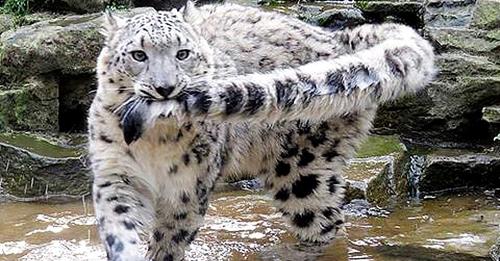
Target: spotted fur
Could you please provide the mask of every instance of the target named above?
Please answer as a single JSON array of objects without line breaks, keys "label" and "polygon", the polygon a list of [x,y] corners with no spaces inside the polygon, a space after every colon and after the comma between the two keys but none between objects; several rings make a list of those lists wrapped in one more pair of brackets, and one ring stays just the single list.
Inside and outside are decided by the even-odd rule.
[{"label": "spotted fur", "polygon": [[[433,49],[411,29],[398,25],[369,25],[338,32],[329,32],[280,14],[229,4],[195,8],[190,3],[183,11],[151,12],[125,20],[108,14],[105,24],[106,43],[99,57],[97,70],[99,86],[89,113],[89,149],[94,177],[93,194],[99,231],[110,260],[182,260],[185,249],[194,239],[206,213],[211,192],[219,176],[243,173],[262,177],[276,206],[290,226],[290,230],[302,242],[329,243],[342,227],[344,220],[340,205],[343,197],[344,183],[341,174],[346,161],[352,157],[356,147],[369,131],[378,103],[421,89],[433,75]],[[190,49],[189,59],[178,59],[179,50]],[[149,244],[145,259],[141,254],[140,241]]]}]

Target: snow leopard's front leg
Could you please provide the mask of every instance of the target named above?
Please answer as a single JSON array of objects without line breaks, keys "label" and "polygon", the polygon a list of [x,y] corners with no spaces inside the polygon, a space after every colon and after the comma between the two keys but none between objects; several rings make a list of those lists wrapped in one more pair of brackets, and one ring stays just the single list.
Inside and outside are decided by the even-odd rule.
[{"label": "snow leopard's front leg", "polygon": [[183,192],[173,197],[165,198],[157,198],[155,206],[154,223],[151,236],[148,242],[148,248],[146,256],[151,260],[163,260],[167,261],[182,260],[184,257],[186,247],[193,241],[201,225],[208,206],[208,198],[210,190],[201,180],[198,180],[194,188]]},{"label": "snow leopard's front leg", "polygon": [[[93,195],[95,212],[98,230],[101,238],[104,243],[108,260],[134,261],[141,260],[145,260],[141,257],[140,244],[141,240],[139,234],[146,229],[147,225],[143,222],[150,219],[151,207],[147,198],[134,185],[135,182],[129,178],[127,174],[123,172],[108,172],[104,171],[94,171],[95,176],[93,188]],[[106,164],[106,162],[101,162],[98,164]]]},{"label": "snow leopard's front leg", "polygon": [[[216,142],[205,137],[191,141],[192,147],[185,150],[181,157],[181,161],[170,170],[174,172],[168,183],[154,199],[154,214],[152,232],[148,244],[147,257],[151,260],[175,261],[184,259],[185,250],[195,238],[208,208],[208,201],[217,179],[220,177],[221,169],[224,163],[223,150]],[[213,135],[219,134],[225,138],[223,129]]]}]

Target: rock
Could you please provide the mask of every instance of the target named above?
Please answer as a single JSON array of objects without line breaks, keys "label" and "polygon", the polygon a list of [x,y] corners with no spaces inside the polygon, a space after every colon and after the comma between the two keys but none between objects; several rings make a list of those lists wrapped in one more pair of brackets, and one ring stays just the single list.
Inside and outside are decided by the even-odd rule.
[{"label": "rock", "polygon": [[472,261],[488,261],[487,257],[479,256],[475,255],[467,252],[465,253],[458,251],[454,252],[447,249],[443,247],[430,247],[427,245],[395,244],[380,244],[373,247],[374,251],[380,256],[380,260],[435,260]]},{"label": "rock", "polygon": [[50,198],[67,199],[78,197],[88,194],[90,190],[91,178],[85,162],[85,156],[83,156],[82,148],[59,145],[33,134],[11,133],[2,133],[0,137],[0,177],[1,191],[0,200],[36,201]]},{"label": "rock", "polygon": [[[439,28],[428,28],[427,32],[437,49],[441,52],[459,53],[454,50],[460,50],[472,55],[482,55],[487,57],[490,56],[494,59],[498,58],[500,54],[499,48],[500,44],[500,38],[493,36],[488,31],[471,29],[455,29],[445,28],[447,29]],[[496,60],[492,60],[493,63]]]},{"label": "rock", "polygon": [[335,8],[333,9],[329,9],[314,17],[315,23],[320,26],[325,27],[332,29],[338,29],[360,25],[366,22],[365,18],[364,18],[362,13],[359,9],[353,8]]},{"label": "rock", "polygon": [[483,115],[482,119],[489,123],[490,123],[490,127],[491,131],[493,134],[497,133],[497,136],[492,139],[495,141],[500,141],[500,106],[498,105],[494,105],[496,106],[492,106],[484,107],[482,111]]},{"label": "rock", "polygon": [[51,12],[35,12],[37,13],[33,13],[21,16],[17,16],[13,18],[13,21],[15,21],[15,27],[17,28],[23,26],[29,25],[40,22],[48,20],[56,19],[59,15],[55,13]]},{"label": "rock", "polygon": [[58,131],[58,112],[59,108],[58,95],[58,85],[54,78],[50,77],[31,77],[15,89],[7,90],[2,90],[0,85],[0,129],[11,129],[35,131]]},{"label": "rock", "polygon": [[375,121],[375,127],[378,133],[390,134],[396,132],[417,140],[427,141],[432,140],[459,141],[490,143],[492,138],[488,128],[488,124],[481,119],[482,108],[500,99],[500,66],[492,62],[486,57],[454,53],[446,53],[438,57],[438,65],[441,70],[439,78],[426,89],[414,96],[405,97],[395,102],[386,104],[380,109]]},{"label": "rock", "polygon": [[97,12],[102,10],[105,6],[107,1],[103,0],[62,0],[58,1],[54,2],[56,3],[52,3],[52,6],[56,6],[58,8],[65,8],[64,4],[66,5],[69,10],[74,11],[80,13]]},{"label": "rock", "polygon": [[429,27],[464,27],[468,26],[471,22],[473,17],[473,12],[476,7],[476,0],[431,0],[426,3],[424,17],[425,25]]},{"label": "rock", "polygon": [[437,150],[425,156],[425,163],[422,170],[418,185],[418,189],[422,195],[426,195],[451,192],[458,190],[468,190],[480,188],[495,188],[500,187],[500,155],[493,153],[477,153],[465,151],[453,150]]},{"label": "rock", "polygon": [[394,194],[390,189],[388,174],[392,158],[380,158],[358,159],[351,160],[343,175],[346,181],[347,188],[346,191],[345,201],[349,202],[355,199],[366,199],[370,202],[378,204],[386,204],[388,199]]},{"label": "rock", "polygon": [[108,0],[52,0],[51,4],[43,4],[38,7],[43,10],[48,10],[60,12],[65,11],[73,12],[82,14],[83,13],[90,13],[102,11],[107,6],[121,6],[123,5],[129,7],[131,6],[129,1],[115,1],[115,2]]},{"label": "rock", "polygon": [[[55,131],[84,132],[86,128],[86,113],[93,98],[92,90],[96,87],[94,72],[97,58],[104,40],[99,32],[102,21],[101,14],[66,16],[37,23],[4,32],[0,36],[0,100],[4,102],[0,103],[0,129],[39,131]],[[153,8],[138,8],[127,11],[119,11],[119,15],[126,17],[145,12],[152,12]]]},{"label": "rock", "polygon": [[97,87],[94,74],[67,75],[60,75],[59,78],[59,131],[72,133],[77,132],[85,132],[87,128],[87,112],[93,100],[95,91]]},{"label": "rock", "polygon": [[408,193],[408,189],[406,176],[401,174],[403,169],[400,165],[404,165],[405,155],[405,147],[399,141],[398,137],[392,136],[382,137],[384,136],[371,136],[367,141],[362,144],[358,150],[358,157],[350,161],[344,172],[344,176],[347,184],[346,197],[345,201],[348,202],[354,199],[365,199],[369,202],[381,206],[386,206],[394,200],[401,197],[405,197]]},{"label": "rock", "polygon": [[116,9],[124,9],[133,7],[133,4],[131,0],[52,0],[50,1],[38,1],[31,4],[29,9],[31,13],[32,12],[48,11],[50,12],[80,14],[100,12],[107,8]]}]

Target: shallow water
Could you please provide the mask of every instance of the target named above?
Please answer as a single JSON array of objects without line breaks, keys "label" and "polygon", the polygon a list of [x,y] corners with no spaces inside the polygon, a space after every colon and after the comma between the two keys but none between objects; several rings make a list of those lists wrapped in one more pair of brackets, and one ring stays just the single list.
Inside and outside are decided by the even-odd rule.
[{"label": "shallow water", "polygon": [[[214,196],[204,225],[187,255],[189,260],[446,260],[483,260],[499,233],[500,213],[500,200],[483,196],[444,197],[426,200],[420,203],[396,208],[389,212],[373,210],[367,212],[382,214],[377,217],[368,217],[363,215],[367,209],[361,205],[351,205],[348,209],[349,214],[345,232],[332,245],[322,252],[313,248],[298,247],[292,236],[286,232],[286,228],[270,203],[270,199],[265,195],[248,192],[218,193]],[[6,203],[0,205],[0,260],[104,260],[105,254],[98,240],[91,206],[80,202],[64,204]]]}]

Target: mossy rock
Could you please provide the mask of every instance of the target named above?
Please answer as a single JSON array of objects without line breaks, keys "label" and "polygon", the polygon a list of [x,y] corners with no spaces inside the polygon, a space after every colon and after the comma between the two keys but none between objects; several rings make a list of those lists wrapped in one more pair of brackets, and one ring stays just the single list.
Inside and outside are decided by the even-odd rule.
[{"label": "mossy rock", "polygon": [[443,51],[454,50],[462,50],[474,54],[489,54],[495,57],[498,57],[498,53],[500,49],[500,41],[494,38],[491,38],[492,34],[488,35],[488,31],[469,29],[445,29],[441,28],[439,29],[429,28],[428,33],[430,37],[439,50]]},{"label": "mossy rock", "polygon": [[[345,177],[346,183],[345,201],[349,202],[354,199],[367,199],[368,201],[367,189],[374,180],[378,177],[384,175],[383,173],[386,167],[389,163],[385,161],[378,161],[374,162],[368,161],[356,161],[349,164],[345,170],[343,176]],[[391,196],[386,194],[384,197],[389,197]]]},{"label": "mossy rock", "polygon": [[500,66],[494,62],[492,58],[479,55],[465,54],[461,52],[452,52],[439,55],[437,59],[438,68],[440,68],[439,77],[425,89],[413,96],[407,96],[381,106],[377,114],[374,125],[376,133],[388,134],[395,133],[400,133],[405,137],[409,137],[420,142],[438,142],[442,141],[462,143],[491,143],[492,137],[487,123],[482,120],[482,108],[493,104],[500,99]]},{"label": "mossy rock", "polygon": [[482,29],[491,30],[500,28],[500,2],[496,0],[478,0],[476,8],[473,15],[472,26]]},{"label": "mossy rock", "polygon": [[404,171],[404,166],[407,155],[405,146],[399,141],[399,137],[395,136],[381,136],[373,135],[368,138],[366,142],[363,143],[358,151],[358,157],[350,161],[344,172],[344,176],[347,184],[346,199],[348,201],[355,199],[365,199],[369,202],[381,206],[385,206],[400,198],[406,197],[408,193],[408,182],[407,177]]},{"label": "mossy rock", "polygon": [[48,199],[53,197],[71,199],[88,194],[90,190],[91,180],[90,172],[87,168],[84,151],[81,147],[73,147],[65,146],[53,142],[34,134],[12,133],[4,133],[0,135],[0,170],[1,188],[0,200],[17,200],[21,201],[42,200]]}]

